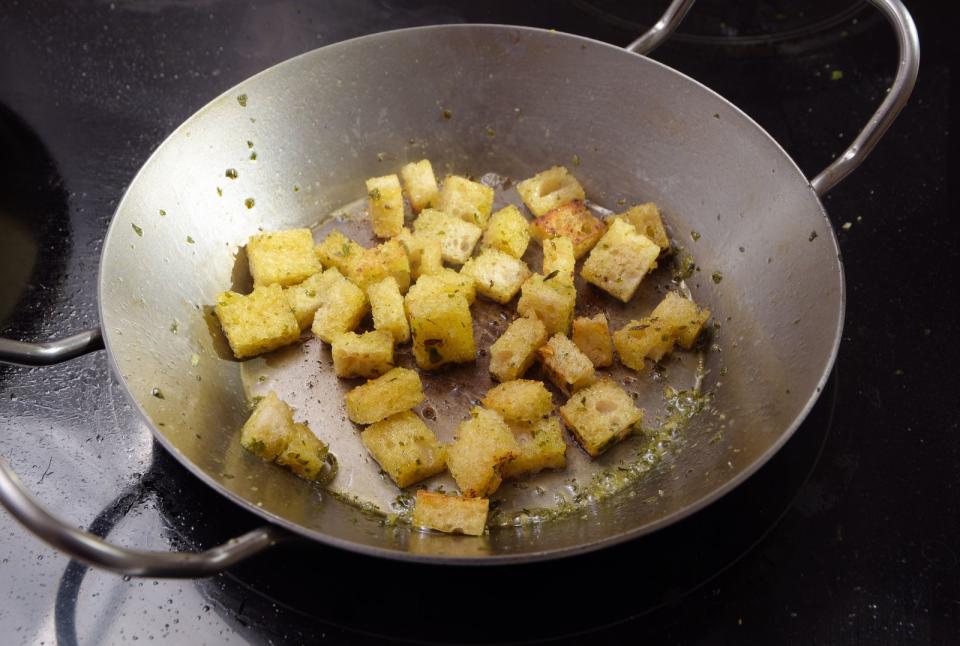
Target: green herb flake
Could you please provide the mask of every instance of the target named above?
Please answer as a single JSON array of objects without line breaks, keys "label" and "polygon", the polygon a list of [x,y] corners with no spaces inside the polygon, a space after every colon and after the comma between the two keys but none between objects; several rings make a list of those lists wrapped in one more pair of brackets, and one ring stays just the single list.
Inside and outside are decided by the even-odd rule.
[{"label": "green herb flake", "polygon": [[579,166],[581,163],[581,159],[579,155],[577,154],[573,154],[572,157],[572,164],[575,166]]},{"label": "green herb flake", "polygon": [[442,112],[442,117],[444,120],[448,120],[452,119],[453,114],[452,113],[449,109],[443,109]]},{"label": "green herb flake", "polygon": [[225,176],[230,179],[233,180],[238,178],[238,172],[233,168],[228,168],[225,172]]},{"label": "green herb flake", "polygon": [[175,320],[170,324],[169,329],[171,333],[176,334],[178,333],[178,330],[179,326],[178,321]]},{"label": "green herb flake", "polygon": [[835,69],[831,71],[831,77],[830,77],[832,81],[837,81],[842,79],[843,77],[843,71],[838,69]]},{"label": "green herb flake", "polygon": [[190,244],[194,244],[195,242],[196,241],[192,238],[193,237],[188,235],[186,238],[187,243]]},{"label": "green herb flake", "polygon": [[257,153],[256,151],[252,151],[250,154],[249,159],[252,161],[256,161],[257,159]]},{"label": "green herb flake", "polygon": [[544,277],[543,282],[549,281],[557,276],[559,272],[559,270],[554,270]]},{"label": "green herb flake", "polygon": [[697,231],[693,229],[690,233],[691,238],[695,241],[697,241],[701,238],[701,234]]},{"label": "green herb flake", "polygon": [[496,134],[493,128],[489,127],[487,127],[486,131],[486,135],[489,137],[494,137]]},{"label": "green herb flake", "polygon": [[222,197],[223,193],[222,188],[218,186],[217,185],[216,190],[218,197]]},{"label": "green herb flake", "polygon": [[143,232],[142,228],[135,224],[132,224],[132,227],[137,236],[141,237],[143,236]]},{"label": "green herb flake", "polygon": [[719,284],[723,279],[723,275],[720,271],[716,271],[712,273],[711,277],[713,281],[715,284]]},{"label": "green herb flake", "polygon": [[161,399],[165,399],[163,392],[159,389],[159,388],[155,387],[151,390],[151,395],[156,398]]},{"label": "green herb flake", "polygon": [[254,143],[252,141],[248,140],[247,139],[246,144],[248,148],[249,149],[253,148]]},{"label": "green herb flake", "polygon": [[853,226],[852,222],[847,222],[843,223],[842,227],[841,225],[842,230],[847,231],[849,231],[852,227]]},{"label": "green herb flake", "polygon": [[246,198],[244,202],[244,206],[245,205],[247,209],[251,209],[255,206],[255,202],[254,198]]},{"label": "green herb flake", "polygon": [[237,100],[240,106],[242,107],[246,107],[248,98],[246,94],[242,94],[237,96]]},{"label": "green herb flake", "polygon": [[166,212],[164,209],[160,209],[159,211],[159,215],[162,216],[166,216],[167,213]]},{"label": "green herb flake", "polygon": [[368,192],[368,197],[372,200],[376,201],[381,200],[381,192],[377,187]]},{"label": "green herb flake", "polygon": [[812,231],[808,237],[808,241],[812,242],[814,240],[818,237],[818,235],[816,231]]}]

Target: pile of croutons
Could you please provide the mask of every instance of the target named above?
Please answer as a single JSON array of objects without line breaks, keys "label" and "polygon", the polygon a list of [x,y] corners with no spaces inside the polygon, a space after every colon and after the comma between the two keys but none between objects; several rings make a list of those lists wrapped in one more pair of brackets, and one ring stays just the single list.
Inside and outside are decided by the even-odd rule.
[{"label": "pile of croutons", "polygon": [[[658,361],[677,346],[690,350],[711,313],[672,291],[648,316],[633,321],[611,334],[605,314],[576,318],[575,263],[586,256],[579,273],[586,281],[626,304],[670,244],[657,206],[648,202],[601,221],[586,207],[583,187],[564,167],[554,167],[516,185],[533,221],[512,204],[493,213],[494,188],[453,174],[439,186],[429,160],[404,165],[399,174],[367,179],[370,225],[382,243],[368,249],[335,230],[317,245],[306,228],[253,235],[246,247],[254,288],[248,296],[225,291],[214,308],[236,358],[251,357],[298,341],[306,329],[330,345],[336,376],[369,380],[346,394],[348,418],[362,426],[361,441],[384,471],[401,489],[448,469],[457,484],[460,496],[418,490],[412,519],[415,526],[476,535],[484,532],[490,497],[505,479],[565,466],[564,426],[590,456],[596,457],[640,428],[643,412],[620,385],[595,371],[613,365],[614,352],[628,369],[643,370],[645,360]],[[424,398],[420,372],[394,365],[394,347],[410,342],[419,371],[432,371],[447,364],[474,362],[477,356],[471,307],[477,296],[506,305],[518,296],[515,318],[489,349],[491,375],[499,382],[459,426],[454,441],[446,446],[413,410]],[[290,408],[273,394],[262,400],[241,432],[242,446],[309,479],[317,479],[328,450],[303,424],[294,424]],[[522,378],[535,361],[566,399],[555,416],[552,392],[541,382]],[[522,259],[532,237],[543,246],[541,273],[534,273]],[[412,229],[405,227],[405,197],[414,215]],[[370,332],[355,332],[369,313],[373,321]]]}]

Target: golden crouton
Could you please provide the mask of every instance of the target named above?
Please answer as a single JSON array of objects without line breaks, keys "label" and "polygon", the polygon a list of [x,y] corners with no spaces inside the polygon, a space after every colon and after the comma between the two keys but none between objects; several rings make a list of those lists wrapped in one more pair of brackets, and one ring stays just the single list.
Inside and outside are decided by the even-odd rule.
[{"label": "golden crouton", "polygon": [[472,320],[468,303],[461,294],[452,291],[445,294],[428,293],[422,296],[415,295],[406,299],[405,304],[409,319],[413,340],[413,354],[419,368],[427,370],[434,369],[449,363],[462,363],[476,360],[476,350]]},{"label": "golden crouton", "polygon": [[494,195],[494,189],[477,182],[472,181],[460,176],[451,175],[446,177],[436,201],[436,208],[443,212],[474,224],[483,229],[486,225],[491,211]]},{"label": "golden crouton", "polygon": [[655,243],[663,250],[669,249],[670,243],[662,221],[660,211],[656,204],[651,202],[634,206],[624,213],[617,215],[614,219],[622,219],[635,227],[637,231]]},{"label": "golden crouton", "polygon": [[370,285],[381,281],[388,276],[392,276],[396,281],[401,293],[405,293],[410,286],[410,267],[406,249],[397,239],[391,239],[373,248],[363,250],[346,265],[343,275],[359,287],[364,290]]},{"label": "golden crouton", "polygon": [[460,533],[468,535],[479,536],[484,533],[490,501],[486,498],[471,498],[419,490],[418,489],[411,523],[416,527],[431,529],[447,533]]},{"label": "golden crouton", "polygon": [[239,359],[254,356],[296,342],[300,335],[300,327],[280,285],[275,283],[268,286],[256,286],[250,295],[243,295],[230,291],[224,292],[218,296],[215,312],[235,357]]},{"label": "golden crouton", "polygon": [[445,453],[432,430],[412,411],[405,411],[391,416],[366,428],[361,434],[361,441],[381,467],[399,487],[403,488],[443,471],[445,467]]},{"label": "golden crouton", "polygon": [[528,246],[530,237],[528,221],[515,205],[509,205],[492,214],[483,236],[482,245],[485,247],[498,249],[518,259],[523,256]]},{"label": "golden crouton", "polygon": [[284,288],[284,294],[297,321],[301,330],[306,330],[311,326],[316,311],[322,303],[321,291],[323,284],[323,273],[321,272],[309,277],[299,284]]},{"label": "golden crouton", "polygon": [[471,497],[483,497],[496,491],[502,480],[500,473],[502,465],[519,455],[519,447],[510,428],[497,412],[476,406],[471,412],[471,418],[459,424],[454,442],[447,447],[447,466],[463,495]]},{"label": "golden crouton", "polygon": [[404,343],[410,339],[410,331],[404,305],[404,299],[395,280],[391,275],[379,282],[368,285],[367,294],[370,303],[373,321],[375,329],[388,331],[393,337],[396,343]]},{"label": "golden crouton", "polygon": [[596,457],[627,436],[643,417],[643,410],[636,407],[630,395],[610,379],[603,379],[575,393],[560,409],[561,417],[581,445],[591,456]]},{"label": "golden crouton", "polygon": [[482,402],[485,407],[498,412],[508,422],[532,422],[547,416],[552,412],[554,407],[551,394],[541,381],[518,379],[499,384],[488,391]]},{"label": "golden crouton", "polygon": [[561,334],[554,334],[547,343],[538,350],[538,355],[544,368],[552,382],[565,393],[575,392],[595,381],[594,366],[588,357],[568,338]]},{"label": "golden crouton", "polygon": [[503,466],[501,472],[503,478],[514,478],[522,475],[536,473],[545,469],[560,469],[566,465],[565,454],[567,446],[563,438],[561,425],[557,417],[549,416],[531,423],[515,422],[509,424],[520,449],[518,456]]},{"label": "golden crouton", "polygon": [[517,188],[525,204],[535,216],[540,216],[556,208],[576,200],[582,201],[586,198],[583,188],[573,175],[564,167],[556,166],[518,183]]},{"label": "golden crouton", "polygon": [[286,447],[275,459],[276,463],[287,468],[295,474],[307,480],[316,480],[320,476],[324,469],[329,451],[329,447],[314,435],[307,425],[299,423],[293,425],[293,432],[289,442]]},{"label": "golden crouton", "polygon": [[558,333],[565,334],[569,333],[574,311],[576,299],[576,290],[572,284],[564,282],[559,276],[545,277],[535,273],[522,284],[521,295],[516,309],[521,316],[535,317],[542,321],[550,335]]},{"label": "golden crouton", "polygon": [[521,286],[531,273],[525,262],[497,249],[486,248],[477,257],[469,259],[463,266],[460,273],[473,278],[476,291],[487,298],[499,303],[506,304],[517,294]]},{"label": "golden crouton", "polygon": [[360,377],[371,378],[379,376],[394,368],[393,352],[394,348],[394,338],[390,332],[383,330],[374,330],[359,335],[353,332],[345,332],[334,337],[332,344],[332,357],[336,376],[343,378]]},{"label": "golden crouton", "polygon": [[613,334],[613,341],[621,361],[625,366],[638,371],[643,369],[645,358],[656,362],[672,350],[675,343],[686,349],[690,349],[710,316],[709,309],[700,310],[693,301],[670,292],[653,311],[650,316],[630,322]]},{"label": "golden crouton", "polygon": [[536,357],[536,351],[548,340],[548,334],[546,328],[542,322],[535,318],[520,317],[512,322],[507,329],[490,347],[490,360],[489,371],[498,381],[505,382],[522,377],[533,363]]},{"label": "golden crouton", "polygon": [[353,422],[360,424],[372,424],[397,413],[409,410],[424,400],[421,379],[416,371],[403,368],[395,368],[383,375],[351,390],[345,395],[345,399],[348,416]]},{"label": "golden crouton", "polygon": [[399,234],[403,226],[404,215],[403,199],[399,179],[395,174],[367,179],[366,186],[368,193],[370,218],[374,235],[380,238],[387,238]]},{"label": "golden crouton", "polygon": [[582,267],[581,275],[584,279],[602,289],[625,303],[631,299],[644,276],[655,267],[660,248],[648,238],[638,233],[634,227],[623,220],[614,220],[608,230],[594,248]]},{"label": "golden crouton", "polygon": [[438,184],[430,160],[424,159],[417,162],[411,162],[403,166],[400,171],[400,176],[403,182],[403,187],[414,212],[418,212],[424,208],[432,206],[439,192]]},{"label": "golden crouton", "polygon": [[576,318],[573,322],[572,340],[583,353],[588,357],[595,367],[607,367],[613,364],[613,350],[607,318],[602,312],[591,318],[581,317]]},{"label": "golden crouton", "polygon": [[604,223],[590,212],[582,202],[574,201],[552,210],[534,219],[530,226],[531,236],[542,242],[547,239],[559,237],[566,237],[572,242],[575,259],[579,259],[591,250],[604,233],[605,229]]},{"label": "golden crouton", "polygon": [[270,232],[252,236],[247,243],[246,250],[250,273],[256,286],[265,286],[273,284],[287,286],[299,283],[322,269],[315,253],[312,235],[309,229],[293,229],[284,231]]},{"label": "golden crouton", "polygon": [[446,296],[452,293],[459,294],[471,305],[475,302],[476,294],[475,281],[471,276],[463,275],[449,268],[444,268],[433,274],[422,276],[410,290],[407,295],[407,301],[425,297],[434,297],[440,295]]},{"label": "golden crouton", "polygon": [[429,235],[413,234],[408,228],[404,227],[396,238],[405,248],[408,256],[411,276],[415,281],[423,275],[435,274],[443,269],[442,248],[439,239]]},{"label": "golden crouton", "polygon": [[365,248],[340,232],[335,230],[330,233],[315,249],[315,254],[325,268],[335,267],[343,274],[349,265],[357,259]]},{"label": "golden crouton", "polygon": [[259,400],[253,412],[241,429],[240,442],[243,447],[265,460],[272,461],[285,450],[293,434],[293,412],[289,405],[279,399],[275,392],[271,391]]},{"label": "golden crouton", "polygon": [[477,225],[441,211],[429,208],[425,208],[413,223],[415,234],[435,237],[441,242],[442,256],[444,262],[461,265],[470,257],[482,233],[482,229]]},{"label": "golden crouton", "polygon": [[572,241],[565,237],[557,237],[542,241],[543,253],[543,274],[573,285],[576,260]]},{"label": "golden crouton", "polygon": [[328,343],[332,343],[334,338],[338,335],[355,329],[368,311],[368,302],[365,293],[357,286],[342,276],[336,268],[330,268],[324,272],[318,292],[321,299],[321,304],[315,313],[311,329],[314,335]]}]

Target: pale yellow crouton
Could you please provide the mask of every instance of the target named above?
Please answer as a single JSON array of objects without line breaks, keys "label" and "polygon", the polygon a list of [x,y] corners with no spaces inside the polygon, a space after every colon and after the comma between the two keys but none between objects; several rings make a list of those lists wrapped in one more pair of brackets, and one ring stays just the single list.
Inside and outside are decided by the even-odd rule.
[{"label": "pale yellow crouton", "polygon": [[215,312],[236,359],[254,356],[296,342],[300,335],[300,327],[281,286],[277,283],[267,286],[256,286],[250,295],[243,295],[230,291],[224,292],[218,296]]},{"label": "pale yellow crouton", "polygon": [[301,283],[284,289],[284,294],[297,320],[301,330],[306,330],[311,326],[316,311],[322,303],[321,291],[323,284],[323,273],[319,272],[308,278]]},{"label": "pale yellow crouton", "polygon": [[411,162],[403,166],[400,171],[400,176],[403,182],[403,187],[414,212],[419,212],[424,208],[432,206],[439,192],[438,184],[430,160],[424,159],[417,162]]},{"label": "pale yellow crouton", "polygon": [[355,329],[368,311],[368,302],[364,291],[342,276],[336,268],[330,268],[324,272],[318,292],[321,299],[321,304],[315,313],[311,329],[314,335],[328,343],[332,343],[334,338],[338,335]]},{"label": "pale yellow crouton", "polygon": [[595,367],[607,367],[613,364],[613,348],[607,318],[602,312],[591,318],[581,317],[576,318],[573,322],[572,340],[583,353],[588,357]]},{"label": "pale yellow crouton", "polygon": [[554,334],[547,343],[538,350],[540,360],[551,381],[565,393],[571,393],[591,384],[595,381],[594,366],[588,357],[568,338],[561,334]]},{"label": "pale yellow crouton", "polygon": [[542,241],[543,253],[543,276],[549,276],[553,275],[556,279],[572,284],[574,280],[574,274],[576,259],[572,241],[565,237],[557,237]]},{"label": "pale yellow crouton", "polygon": [[710,311],[706,309],[700,310],[693,301],[670,292],[648,317],[632,321],[613,334],[613,341],[621,361],[625,366],[638,371],[644,368],[644,358],[657,362],[673,349],[675,343],[686,349],[690,350],[710,316]]},{"label": "pale yellow crouton", "polygon": [[265,460],[272,461],[286,449],[294,432],[293,412],[289,405],[279,399],[275,392],[271,391],[257,402],[253,412],[241,429],[240,442],[243,447]]},{"label": "pale yellow crouton", "polygon": [[603,379],[571,396],[567,403],[560,408],[561,417],[581,445],[591,456],[596,457],[627,436],[643,417],[643,410],[636,407],[630,395],[610,379]]},{"label": "pale yellow crouton", "polygon": [[408,293],[408,299],[420,298],[429,295],[447,295],[453,293],[460,294],[470,306],[475,302],[476,294],[475,282],[471,276],[463,275],[449,268],[443,268],[439,272],[421,277]]},{"label": "pale yellow crouton", "polygon": [[528,221],[515,205],[509,205],[492,214],[483,236],[482,245],[485,247],[498,249],[516,258],[522,258],[528,246],[530,237]]},{"label": "pale yellow crouton", "polygon": [[496,491],[502,480],[500,472],[502,465],[519,455],[519,447],[510,428],[497,412],[476,406],[471,412],[471,418],[459,424],[454,442],[447,447],[447,466],[463,495],[471,497],[483,497]]},{"label": "pale yellow crouton", "polygon": [[468,535],[479,536],[484,533],[490,501],[486,498],[470,498],[418,490],[411,523],[417,527],[431,529],[447,533],[460,533]]},{"label": "pale yellow crouton", "polygon": [[660,211],[656,204],[651,202],[634,206],[625,212],[616,216],[615,219],[622,219],[635,227],[638,232],[651,240],[663,250],[669,249],[670,243],[662,221]]},{"label": "pale yellow crouton", "polygon": [[579,259],[591,250],[604,233],[606,227],[603,222],[591,213],[581,201],[575,201],[552,210],[534,219],[530,226],[531,234],[535,239],[541,241],[552,238],[563,237],[570,239],[573,245],[575,258]]},{"label": "pale yellow crouton", "polygon": [[491,210],[494,197],[494,189],[487,186],[456,175],[449,175],[445,179],[436,201],[436,208],[443,212],[474,224],[481,228],[486,226]]},{"label": "pale yellow crouton", "polygon": [[473,278],[476,291],[483,296],[498,303],[506,304],[515,296],[524,282],[531,274],[525,262],[497,249],[486,248],[477,257],[469,259],[463,266],[460,273]]},{"label": "pale yellow crouton", "polygon": [[535,216],[540,216],[556,208],[575,200],[585,200],[585,194],[583,188],[573,175],[563,166],[555,166],[519,183],[517,188],[525,204]]},{"label": "pale yellow crouton", "polygon": [[429,235],[415,235],[406,226],[396,238],[405,248],[408,256],[411,276],[414,280],[423,275],[435,274],[443,269],[442,248],[439,239]]},{"label": "pale yellow crouton", "polygon": [[391,239],[373,248],[365,249],[347,264],[342,274],[361,289],[366,289],[369,285],[381,281],[388,276],[394,277],[401,292],[405,294],[410,284],[410,266],[405,248],[399,241]]},{"label": "pale yellow crouton", "polygon": [[345,395],[345,399],[348,416],[353,422],[360,424],[372,424],[393,415],[410,409],[424,400],[421,380],[417,372],[403,368],[395,368],[383,375],[351,390]]},{"label": "pale yellow crouton", "polygon": [[307,229],[293,229],[284,231],[270,232],[252,236],[247,243],[246,250],[250,273],[256,287],[276,284],[287,286],[299,283],[322,269],[314,249],[314,244],[311,232]]},{"label": "pale yellow crouton", "polygon": [[413,353],[418,367],[425,370],[434,369],[449,363],[462,363],[476,360],[476,350],[472,321],[468,301],[460,294],[453,291],[445,293],[432,292],[407,298],[405,302],[413,339]]},{"label": "pale yellow crouton", "polygon": [[343,274],[347,267],[359,257],[365,248],[338,231],[332,231],[315,249],[316,256],[325,268],[335,267]]},{"label": "pale yellow crouton", "polygon": [[501,472],[503,478],[514,478],[523,475],[536,473],[546,469],[561,469],[566,465],[565,455],[567,446],[563,438],[561,425],[558,417],[550,416],[531,423],[514,422],[509,424],[520,449],[518,456],[503,466]]},{"label": "pale yellow crouton", "polygon": [[431,236],[439,240],[441,244],[443,261],[454,264],[461,265],[470,257],[482,233],[482,229],[473,223],[465,221],[457,217],[435,209],[427,208],[422,211],[413,224],[416,234]]},{"label": "pale yellow crouton", "polygon": [[379,282],[368,285],[367,294],[371,308],[373,321],[375,329],[387,331],[391,334],[396,343],[404,343],[410,339],[410,331],[405,310],[403,297],[395,280],[391,275]]},{"label": "pale yellow crouton", "polygon": [[370,218],[373,231],[377,237],[386,238],[399,234],[403,226],[404,216],[403,199],[399,179],[396,174],[366,179],[366,186],[368,193]]},{"label": "pale yellow crouton", "polygon": [[505,382],[522,377],[533,363],[536,357],[536,351],[548,340],[548,334],[546,328],[542,322],[535,318],[522,317],[513,321],[504,332],[490,347],[490,358],[489,371],[498,381]]},{"label": "pale yellow crouton", "polygon": [[394,338],[390,332],[383,330],[374,330],[359,335],[353,332],[345,332],[334,337],[332,344],[332,357],[336,376],[343,378],[360,377],[371,378],[379,376],[394,368],[393,352],[394,348]]},{"label": "pale yellow crouton", "polygon": [[656,261],[661,248],[645,236],[638,233],[634,227],[623,220],[614,220],[608,230],[593,249],[582,267],[581,275],[584,279],[602,289],[625,303],[631,299],[644,276],[657,266]]},{"label": "pale yellow crouton", "polygon": [[316,437],[307,425],[298,423],[293,425],[293,432],[289,442],[286,447],[275,459],[276,463],[287,468],[295,474],[307,480],[317,480],[323,471],[326,464],[329,448],[326,444]]},{"label": "pale yellow crouton", "polygon": [[534,380],[519,379],[502,383],[488,390],[482,402],[485,407],[496,411],[508,422],[532,422],[547,416],[553,412],[554,407],[551,393],[542,382]]},{"label": "pale yellow crouton", "polygon": [[542,321],[550,335],[558,333],[563,334],[569,334],[576,301],[576,291],[573,285],[565,282],[557,276],[546,278],[538,274],[533,274],[521,287],[521,296],[518,302],[517,310],[522,316],[535,317]]},{"label": "pale yellow crouton", "polygon": [[433,431],[412,411],[405,411],[391,416],[367,427],[361,434],[361,441],[380,466],[399,487],[403,488],[443,471],[445,467],[445,454]]}]

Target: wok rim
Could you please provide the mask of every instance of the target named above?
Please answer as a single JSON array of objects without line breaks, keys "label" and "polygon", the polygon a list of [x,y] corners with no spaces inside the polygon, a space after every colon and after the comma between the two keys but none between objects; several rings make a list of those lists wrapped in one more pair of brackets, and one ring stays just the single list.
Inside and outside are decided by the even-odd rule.
[{"label": "wok rim", "polygon": [[[836,233],[822,202],[806,176],[782,145],[750,116],[722,95],[693,78],[659,61],[612,44],[576,34],[526,26],[488,23],[456,23],[411,27],[372,33],[325,45],[278,62],[230,87],[207,102],[171,131],[142,164],[126,188],[114,211],[104,239],[98,264],[97,305],[104,345],[110,369],[120,382],[124,395],[157,441],[191,473],[222,496],[268,522],[304,538],[366,556],[400,561],[434,565],[485,566],[540,562],[582,555],[637,539],[677,523],[709,506],[741,485],[767,463],[787,443],[807,417],[822,393],[836,363],[845,320],[847,293],[843,261]],[[829,239],[837,258],[839,301],[835,331],[828,358],[816,386],[793,421],[764,452],[732,478],[695,502],[650,523],[592,542],[515,554],[486,554],[479,556],[433,555],[367,545],[336,537],[295,523],[272,513],[224,487],[204,470],[199,468],[161,433],[136,398],[121,372],[112,349],[111,332],[104,315],[103,298],[106,255],[116,234],[118,214],[123,210],[131,190],[162,149],[197,118],[224,97],[234,94],[246,84],[297,60],[325,51],[400,34],[420,34],[445,30],[502,30],[506,29],[572,39],[576,42],[606,48],[644,60],[711,94],[746,121],[771,143],[810,191],[829,232]]]}]

